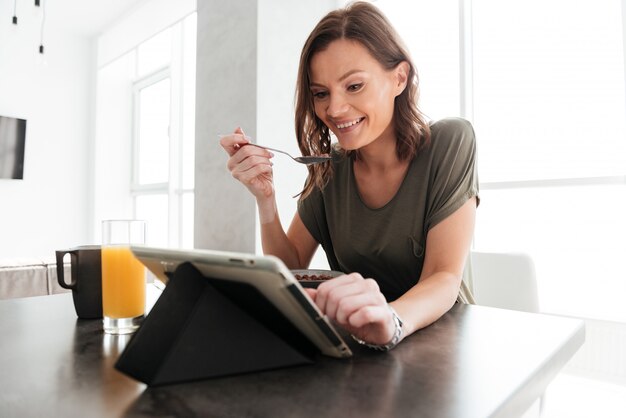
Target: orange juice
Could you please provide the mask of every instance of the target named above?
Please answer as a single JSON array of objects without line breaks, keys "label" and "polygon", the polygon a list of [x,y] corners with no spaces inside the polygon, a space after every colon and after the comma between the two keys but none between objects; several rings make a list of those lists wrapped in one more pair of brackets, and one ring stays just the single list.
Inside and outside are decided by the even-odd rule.
[{"label": "orange juice", "polygon": [[101,252],[102,264],[102,280],[103,316],[110,318],[132,318],[144,315],[145,311],[145,273],[144,266],[133,255],[130,249],[126,246],[102,246]]}]

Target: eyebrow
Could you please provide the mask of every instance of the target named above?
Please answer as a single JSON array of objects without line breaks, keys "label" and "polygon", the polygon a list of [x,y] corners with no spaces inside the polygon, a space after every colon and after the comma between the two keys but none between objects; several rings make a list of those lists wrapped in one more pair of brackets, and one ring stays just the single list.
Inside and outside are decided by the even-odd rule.
[{"label": "eyebrow", "polygon": [[[344,80],[350,76],[354,74],[359,72],[363,72],[365,70],[356,69],[352,69],[354,70],[351,70],[342,75],[339,79],[340,82]],[[311,84],[310,82],[310,87],[324,87],[323,85],[313,82]]]}]

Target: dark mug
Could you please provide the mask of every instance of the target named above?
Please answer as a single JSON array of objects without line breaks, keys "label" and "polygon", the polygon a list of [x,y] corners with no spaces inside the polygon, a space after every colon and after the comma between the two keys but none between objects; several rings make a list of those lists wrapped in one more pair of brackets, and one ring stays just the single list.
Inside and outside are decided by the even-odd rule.
[{"label": "dark mug", "polygon": [[[56,251],[57,270],[57,279],[60,286],[66,289],[72,290],[74,305],[77,316],[84,319],[95,319],[102,318],[103,311],[102,306],[101,263],[101,248],[98,244],[89,246],[81,246],[66,250],[60,250]],[[64,255],[69,253],[71,257],[71,282],[67,283],[64,276]]]}]

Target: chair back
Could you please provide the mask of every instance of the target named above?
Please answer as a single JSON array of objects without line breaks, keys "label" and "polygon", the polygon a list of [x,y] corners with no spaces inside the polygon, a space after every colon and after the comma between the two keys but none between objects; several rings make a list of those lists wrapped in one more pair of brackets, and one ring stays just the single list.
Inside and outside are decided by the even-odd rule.
[{"label": "chair back", "polygon": [[501,253],[471,252],[471,274],[473,293],[477,304],[486,306],[530,312],[539,312],[539,306],[535,267],[532,258],[526,254],[520,253]]}]

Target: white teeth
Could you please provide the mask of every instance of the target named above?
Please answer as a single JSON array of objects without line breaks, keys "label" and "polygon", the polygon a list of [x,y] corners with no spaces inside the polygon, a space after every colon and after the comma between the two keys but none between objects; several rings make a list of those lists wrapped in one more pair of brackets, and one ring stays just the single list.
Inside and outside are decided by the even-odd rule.
[{"label": "white teeth", "polygon": [[346,128],[354,125],[360,122],[362,118],[358,118],[358,119],[348,122],[341,124],[337,124],[337,127],[340,129]]}]

